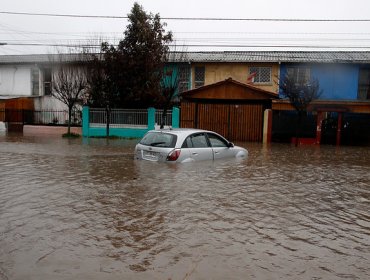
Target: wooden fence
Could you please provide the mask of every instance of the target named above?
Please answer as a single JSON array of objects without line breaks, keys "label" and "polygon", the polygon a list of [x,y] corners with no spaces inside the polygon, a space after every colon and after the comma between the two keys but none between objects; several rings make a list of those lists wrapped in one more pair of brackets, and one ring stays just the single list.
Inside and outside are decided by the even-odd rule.
[{"label": "wooden fence", "polygon": [[0,103],[0,122],[4,122],[5,120],[5,104]]},{"label": "wooden fence", "polygon": [[263,104],[208,104],[185,102],[181,104],[181,127],[190,128],[198,128],[215,131],[233,141],[248,141],[261,142],[262,140],[263,124]]},{"label": "wooden fence", "polygon": [[9,124],[9,129],[12,130],[12,125],[13,123],[18,124],[23,123],[24,117],[24,111],[27,110],[33,110],[34,108],[34,104],[32,99],[28,98],[13,98],[15,99],[0,100],[0,121],[3,122],[8,122]]}]

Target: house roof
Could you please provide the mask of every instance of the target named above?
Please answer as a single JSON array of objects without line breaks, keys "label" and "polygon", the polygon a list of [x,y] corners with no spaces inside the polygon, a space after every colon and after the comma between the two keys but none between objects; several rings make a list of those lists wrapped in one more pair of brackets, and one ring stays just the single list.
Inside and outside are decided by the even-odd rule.
[{"label": "house roof", "polygon": [[32,54],[28,55],[0,55],[0,64],[27,64],[40,63],[61,62],[78,62],[87,61],[88,57],[87,55],[81,54],[64,54],[58,55],[60,54]]},{"label": "house roof", "polygon": [[[265,62],[272,63],[370,63],[370,51],[341,51],[337,52],[329,51],[324,52],[322,51],[309,52],[301,51],[209,51],[205,52],[174,52],[170,54],[170,62],[199,63],[214,63],[221,62],[244,63],[261,63]],[[41,63],[48,63],[51,61],[59,61],[59,54],[33,54],[31,55],[0,55],[0,64],[18,64]],[[79,54],[62,54],[62,61],[69,62],[80,62],[88,60],[87,55]]]},{"label": "house roof", "polygon": [[224,100],[261,100],[274,99],[279,98],[277,94],[255,87],[251,85],[242,83],[232,79],[233,78],[228,78],[228,79],[184,92],[181,94],[183,99],[201,99]]},{"label": "house roof", "polygon": [[363,51],[361,52],[324,52],[282,51],[240,51],[238,52],[189,52],[187,55],[189,61],[194,63],[215,62],[256,62],[285,63],[283,62],[292,63],[308,63],[306,62],[315,63],[370,63],[370,52]]}]

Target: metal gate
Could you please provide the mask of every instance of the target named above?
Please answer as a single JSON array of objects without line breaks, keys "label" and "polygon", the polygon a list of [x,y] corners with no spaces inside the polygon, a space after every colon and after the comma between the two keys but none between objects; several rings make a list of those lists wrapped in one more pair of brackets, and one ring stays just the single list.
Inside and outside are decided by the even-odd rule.
[{"label": "metal gate", "polygon": [[188,128],[198,128],[215,131],[233,141],[248,141],[261,142],[262,140],[263,126],[263,104],[205,104],[199,103],[183,102],[181,105],[181,127]]}]

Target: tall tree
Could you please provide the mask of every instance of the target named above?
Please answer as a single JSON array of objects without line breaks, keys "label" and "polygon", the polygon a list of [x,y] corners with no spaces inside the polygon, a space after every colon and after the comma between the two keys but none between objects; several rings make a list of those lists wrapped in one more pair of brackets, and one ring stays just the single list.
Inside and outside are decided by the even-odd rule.
[{"label": "tall tree", "polygon": [[93,54],[87,54],[91,57],[88,63],[89,67],[88,76],[88,105],[98,108],[105,108],[106,124],[106,136],[109,137],[110,133],[110,122],[111,110],[116,106],[119,99],[118,96],[118,90],[116,86],[115,88],[115,83],[111,82],[111,77],[107,74],[109,69],[106,69],[108,62],[102,59],[102,53],[97,53]]},{"label": "tall tree", "polygon": [[288,73],[285,77],[280,85],[280,88],[283,95],[288,98],[291,104],[297,112],[298,118],[295,131],[296,141],[295,145],[298,145],[298,138],[300,133],[299,129],[303,118],[307,113],[307,109],[310,103],[314,100],[319,98],[322,93],[322,90],[320,90],[319,82],[317,78],[313,78],[307,81],[297,81],[294,73]]},{"label": "tall tree", "polygon": [[164,29],[166,24],[161,22],[159,14],[154,15],[146,13],[143,8],[136,2],[128,16],[129,23],[124,33],[124,38],[119,43],[117,47],[110,45],[106,43],[101,46],[104,53],[105,69],[110,81],[113,85],[112,90],[118,91],[119,97],[119,105],[122,107],[146,107],[155,105],[161,93],[160,83],[162,74],[163,61],[169,49],[168,45],[172,40],[172,32],[166,33]]},{"label": "tall tree", "polygon": [[102,43],[99,54],[89,53],[92,56],[89,79],[89,91],[90,95],[89,102],[92,106],[102,107],[106,109],[107,123],[107,136],[109,136],[109,131],[110,113],[112,108],[145,108],[150,106],[154,106],[163,101],[162,94],[161,81],[164,63],[169,50],[168,44],[172,41],[172,36],[171,32],[166,33],[164,28],[167,24],[161,22],[159,14],[154,15],[146,13],[143,8],[136,2],[128,16],[129,23],[124,33],[124,37],[117,46],[110,45],[106,42]]}]

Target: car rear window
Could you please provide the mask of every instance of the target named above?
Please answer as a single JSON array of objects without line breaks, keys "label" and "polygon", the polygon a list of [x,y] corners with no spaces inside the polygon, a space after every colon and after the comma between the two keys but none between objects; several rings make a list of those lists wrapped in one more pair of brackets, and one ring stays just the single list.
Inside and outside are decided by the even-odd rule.
[{"label": "car rear window", "polygon": [[163,147],[170,148],[174,148],[176,143],[177,137],[178,136],[169,133],[157,132],[149,132],[141,139],[140,144],[148,146]]}]

